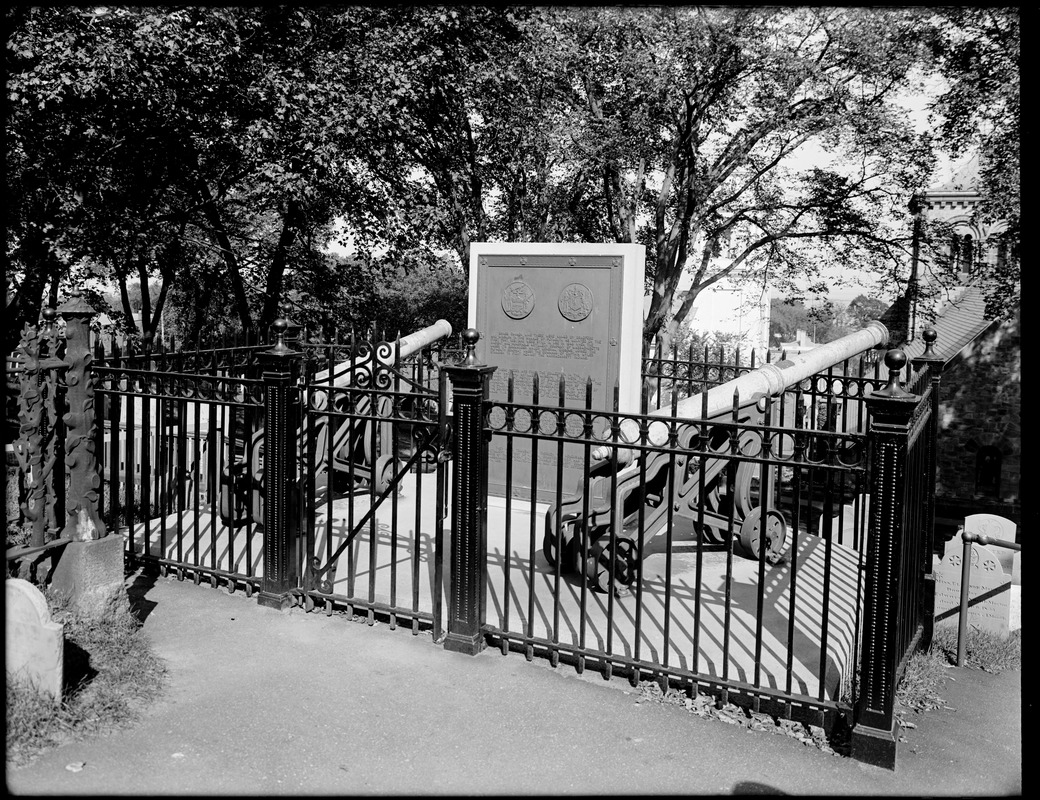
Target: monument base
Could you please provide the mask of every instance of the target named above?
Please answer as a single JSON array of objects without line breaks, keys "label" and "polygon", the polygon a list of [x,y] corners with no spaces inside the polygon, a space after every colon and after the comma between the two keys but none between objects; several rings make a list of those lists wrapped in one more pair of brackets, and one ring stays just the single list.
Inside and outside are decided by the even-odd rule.
[{"label": "monument base", "polygon": [[130,602],[125,588],[124,565],[124,538],[120,535],[110,535],[101,539],[68,543],[63,549],[50,575],[50,587],[52,591],[67,598],[76,613],[87,618],[98,619],[128,611]]}]

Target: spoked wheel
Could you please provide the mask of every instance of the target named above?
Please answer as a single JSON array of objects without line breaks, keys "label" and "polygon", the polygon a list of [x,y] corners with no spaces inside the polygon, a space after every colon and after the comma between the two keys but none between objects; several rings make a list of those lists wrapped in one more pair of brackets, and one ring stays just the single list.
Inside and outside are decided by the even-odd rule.
[{"label": "spoked wheel", "polygon": [[604,546],[597,546],[594,550],[599,552],[590,552],[585,565],[585,578],[592,589],[605,593],[610,592],[612,585],[615,589],[629,586],[635,578],[637,568],[636,559],[636,547],[632,541],[622,538],[616,538],[612,551],[608,536]]},{"label": "spoked wheel", "polygon": [[787,527],[783,514],[772,508],[763,516],[762,508],[755,508],[747,515],[742,523],[739,535],[740,544],[750,557],[757,560],[765,542],[765,560],[773,566],[780,561],[786,542]]}]

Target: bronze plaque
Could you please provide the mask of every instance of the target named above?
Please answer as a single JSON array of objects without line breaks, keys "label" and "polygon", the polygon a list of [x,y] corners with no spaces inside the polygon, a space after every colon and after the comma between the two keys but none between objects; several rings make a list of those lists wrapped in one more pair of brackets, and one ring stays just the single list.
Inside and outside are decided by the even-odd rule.
[{"label": "bronze plaque", "polygon": [[[612,410],[614,384],[621,380],[622,322],[626,292],[624,274],[626,266],[622,254],[602,253],[568,253],[575,245],[556,245],[565,252],[525,253],[523,248],[551,248],[551,245],[513,245],[517,252],[481,252],[482,245],[475,243],[470,303],[470,324],[481,333],[476,353],[480,362],[498,367],[491,380],[490,399],[506,401],[510,374],[513,378],[513,403],[532,404],[534,375],[539,377],[539,407],[556,408],[560,403],[560,382],[564,379],[563,406],[577,410],[585,409],[587,380],[591,378],[593,410]],[[512,495],[517,498],[531,499],[532,438],[513,435],[510,449]],[[557,490],[558,442],[539,439],[537,443],[537,501],[554,502]],[[489,494],[505,496],[507,436],[493,435],[490,442]],[[570,443],[563,448],[563,497],[576,492],[583,473],[585,447]],[[513,429],[553,434],[557,431],[558,417],[554,414],[531,415],[520,413]],[[581,435],[581,419],[572,415],[565,422],[569,433]],[[625,386],[623,405],[629,405],[630,387]],[[641,287],[643,262],[640,257],[638,267]],[[641,313],[642,297],[637,297],[636,309]],[[639,338],[634,343],[638,363]],[[484,246],[502,249],[508,245]]]}]

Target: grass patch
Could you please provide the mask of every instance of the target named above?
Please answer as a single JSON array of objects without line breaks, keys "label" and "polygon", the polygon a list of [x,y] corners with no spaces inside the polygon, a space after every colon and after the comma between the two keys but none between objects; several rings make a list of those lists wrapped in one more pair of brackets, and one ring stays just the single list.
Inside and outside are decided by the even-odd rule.
[{"label": "grass patch", "polygon": [[[1021,629],[1016,629],[1007,637],[1001,637],[981,630],[970,630],[966,633],[964,666],[980,669],[987,672],[996,673],[1021,668]],[[945,627],[934,632],[931,650],[940,652],[952,664],[956,664],[958,644],[957,628]]]},{"label": "grass patch", "polygon": [[[907,711],[918,713],[945,705],[941,693],[945,683],[948,669],[957,664],[958,634],[955,627],[935,630],[930,650],[923,652],[917,652],[910,657],[896,693],[896,698],[901,708],[897,713],[904,728],[917,727],[904,718]],[[964,666],[994,673],[1021,668],[1021,629],[1013,631],[1008,637],[1000,637],[984,631],[971,630],[966,633]]]},{"label": "grass patch", "polygon": [[137,719],[142,708],[159,696],[165,686],[166,670],[164,663],[153,653],[146,639],[138,634],[141,624],[131,611],[118,612],[102,620],[85,619],[73,612],[63,599],[47,593],[53,620],[65,625],[64,690],[60,705],[40,696],[28,686],[7,683],[7,744],[6,757],[9,765],[25,764],[47,749],[84,736],[102,734],[128,726]]}]

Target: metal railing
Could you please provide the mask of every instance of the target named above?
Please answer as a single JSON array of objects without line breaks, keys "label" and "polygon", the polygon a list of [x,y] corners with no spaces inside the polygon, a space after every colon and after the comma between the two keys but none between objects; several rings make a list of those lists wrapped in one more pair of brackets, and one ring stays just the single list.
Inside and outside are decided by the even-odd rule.
[{"label": "metal railing", "polygon": [[963,666],[966,655],[967,631],[967,622],[969,603],[970,577],[973,545],[975,543],[985,546],[992,545],[1019,552],[1022,550],[1020,544],[980,534],[965,531],[960,535],[964,543],[963,550],[959,612],[957,647],[957,667]]}]

